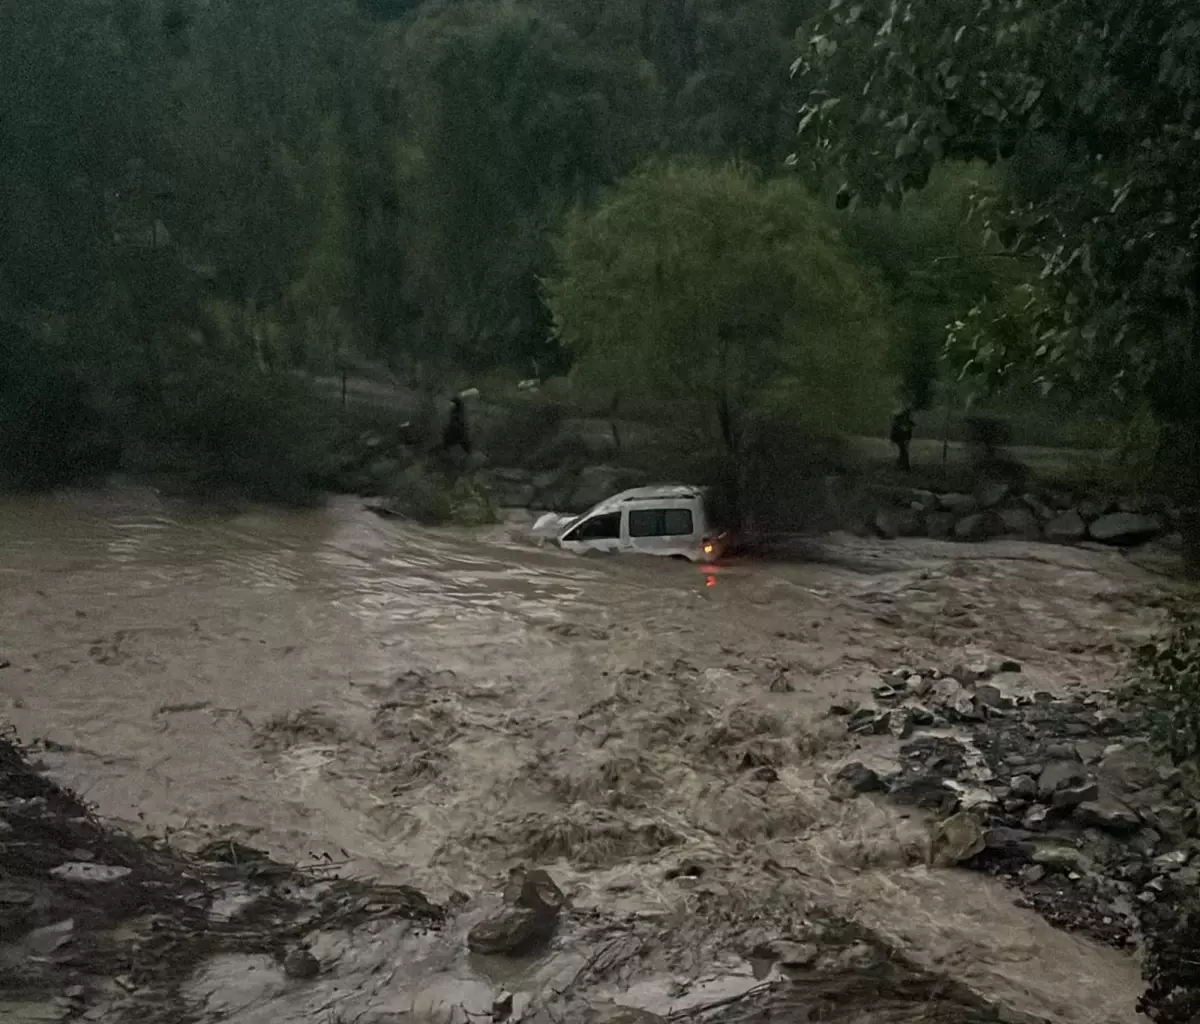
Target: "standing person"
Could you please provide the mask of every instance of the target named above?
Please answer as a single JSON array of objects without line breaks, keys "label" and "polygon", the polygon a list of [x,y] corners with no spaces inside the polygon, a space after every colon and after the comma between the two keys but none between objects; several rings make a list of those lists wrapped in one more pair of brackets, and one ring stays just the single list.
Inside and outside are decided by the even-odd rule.
[{"label": "standing person", "polygon": [[464,398],[460,394],[453,397],[450,416],[443,434],[443,448],[448,451],[459,446],[465,454],[470,454],[471,449],[468,431]]},{"label": "standing person", "polygon": [[914,421],[911,411],[906,407],[895,414],[892,419],[890,434],[890,440],[896,446],[898,453],[898,468],[906,473],[911,471],[909,448],[914,431]]}]

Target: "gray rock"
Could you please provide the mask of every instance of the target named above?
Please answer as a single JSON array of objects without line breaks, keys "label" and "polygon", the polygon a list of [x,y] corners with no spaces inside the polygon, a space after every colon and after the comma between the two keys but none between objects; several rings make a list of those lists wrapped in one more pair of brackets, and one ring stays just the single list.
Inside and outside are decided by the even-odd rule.
[{"label": "gray rock", "polygon": [[585,467],[579,475],[570,498],[570,510],[581,512],[631,485],[628,471],[614,467],[602,465]]},{"label": "gray rock", "polygon": [[1163,803],[1140,809],[1140,813],[1144,821],[1160,833],[1174,840],[1182,840],[1189,834],[1189,825],[1187,809],[1179,805]]},{"label": "gray rock", "polygon": [[1083,540],[1087,534],[1087,524],[1077,511],[1070,510],[1052,519],[1044,525],[1044,534],[1047,540],[1060,543],[1073,543]]},{"label": "gray rock", "polygon": [[1158,782],[1157,759],[1148,741],[1136,738],[1108,751],[1098,765],[1097,772],[1102,781],[1119,795],[1126,795],[1151,788]]},{"label": "gray rock", "polygon": [[976,489],[975,496],[981,508],[988,509],[995,508],[1001,504],[1010,492],[1010,486],[1006,481],[991,480],[981,482]]},{"label": "gray rock", "polygon": [[[1133,836],[1125,839],[1128,848],[1144,858],[1152,858],[1157,852],[1163,838],[1158,831],[1151,827],[1142,827]],[[1093,828],[1086,831],[1091,834],[1097,836],[1103,834],[1097,829]]]},{"label": "gray rock", "polygon": [[519,868],[510,873],[509,884],[506,888],[506,898],[519,883],[519,888],[513,901],[517,906],[525,907],[545,916],[557,916],[561,910],[565,901],[565,896],[546,870]]},{"label": "gray rock", "polygon": [[1021,495],[1021,502],[1037,519],[1040,523],[1044,523],[1055,517],[1055,512],[1036,495],[1029,493]]},{"label": "gray rock", "polygon": [[948,539],[953,535],[956,522],[956,517],[954,513],[945,511],[931,511],[925,515],[925,525],[926,535],[933,539]]},{"label": "gray rock", "polygon": [[284,973],[289,977],[298,980],[307,980],[316,977],[320,970],[320,964],[316,957],[306,949],[299,948],[289,951],[286,955],[283,962]]},{"label": "gray rock", "polygon": [[1004,693],[997,686],[989,684],[977,685],[974,691],[974,699],[977,705],[987,706],[988,708],[1006,710],[1017,706],[1014,698]]},{"label": "gray rock", "polygon": [[498,1024],[509,1019],[512,1015],[514,1004],[514,994],[506,990],[502,990],[494,997],[492,1008],[492,1021]]},{"label": "gray rock", "polygon": [[1044,829],[1046,821],[1049,815],[1049,809],[1043,805],[1032,805],[1022,818],[1022,827],[1029,831],[1039,831]]},{"label": "gray rock", "polygon": [[922,704],[914,702],[905,705],[902,709],[914,726],[928,726],[932,725],[937,721],[936,716],[929,708]]},{"label": "gray rock", "polygon": [[941,510],[952,513],[959,517],[971,514],[979,510],[979,504],[976,498],[970,495],[953,493],[939,495],[938,504]]},{"label": "gray rock", "polygon": [[852,762],[839,769],[835,776],[835,787],[843,792],[851,794],[857,794],[880,791],[884,788],[883,781],[877,773],[860,762]]},{"label": "gray rock", "polygon": [[1058,788],[1053,794],[1052,805],[1056,808],[1064,809],[1076,807],[1085,802],[1095,800],[1099,795],[1099,786],[1093,781]]},{"label": "gray rock", "polygon": [[1036,780],[1030,775],[1017,775],[1010,780],[1010,791],[1012,796],[1027,800],[1035,799],[1039,791]]},{"label": "gray rock", "polygon": [[965,811],[957,813],[935,825],[932,839],[931,856],[934,866],[948,867],[967,861],[981,852],[985,847],[985,834],[979,819],[974,815]]},{"label": "gray rock", "polygon": [[1063,873],[1070,871],[1084,873],[1088,866],[1087,860],[1079,850],[1064,843],[1054,842],[1043,842],[1036,845],[1031,855],[1032,862],[1043,866],[1049,871],[1057,871]]},{"label": "gray rock", "polygon": [[1076,820],[1085,827],[1092,826],[1111,833],[1124,834],[1136,832],[1141,824],[1139,816],[1133,811],[1112,797],[1103,796],[1099,799],[1081,803],[1074,811]]},{"label": "gray rock", "polygon": [[847,727],[853,733],[881,735],[889,731],[891,719],[891,712],[869,705],[857,707],[849,716]]},{"label": "gray rock", "polygon": [[1167,873],[1177,872],[1188,864],[1190,857],[1190,851],[1183,849],[1176,849],[1160,855],[1154,858],[1153,867],[1160,872]]},{"label": "gray rock", "polygon": [[995,673],[995,666],[989,661],[985,659],[955,664],[950,670],[948,674],[950,678],[965,686],[972,686],[981,681],[989,678]]},{"label": "gray rock", "polygon": [[915,723],[913,716],[905,709],[897,709],[890,713],[888,725],[888,731],[898,739],[907,739],[913,734]]},{"label": "gray rock", "polygon": [[1090,538],[1100,543],[1115,545],[1129,545],[1141,543],[1153,538],[1162,532],[1162,522],[1156,517],[1126,512],[1118,512],[1102,516],[1091,523],[1088,531]]},{"label": "gray rock", "polygon": [[1104,751],[1104,744],[1094,740],[1080,740],[1074,743],[1075,755],[1085,764],[1096,764],[1102,759]]},{"label": "gray rock", "polygon": [[1069,761],[1056,761],[1047,765],[1040,774],[1038,781],[1038,793],[1040,798],[1044,800],[1052,798],[1053,794],[1059,790],[1086,782],[1086,773],[1082,765],[1077,762]]},{"label": "gray rock", "polygon": [[985,540],[989,537],[988,518],[984,513],[973,513],[958,520],[954,528],[954,539],[965,542],[976,542]]},{"label": "gray rock", "polygon": [[989,849],[1027,856],[1031,855],[1035,846],[1033,833],[1025,830],[1001,826],[997,826],[988,829],[985,834],[985,846]]},{"label": "gray rock", "polygon": [[547,916],[527,907],[513,906],[471,928],[467,938],[468,946],[473,952],[492,955],[517,955],[549,937],[555,928],[556,918]]},{"label": "gray rock", "polygon": [[1023,507],[1002,509],[999,514],[1006,534],[1015,536],[1030,540],[1035,540],[1041,537],[1041,525],[1035,514],[1027,508]]},{"label": "gray rock", "polygon": [[894,539],[898,537],[912,537],[921,535],[923,532],[920,514],[910,510],[881,509],[875,513],[872,522],[875,532],[884,539]]},{"label": "gray rock", "polygon": [[1106,499],[1097,498],[1093,496],[1081,500],[1077,506],[1079,513],[1083,519],[1089,522],[1099,518],[1111,509],[1111,503]]}]

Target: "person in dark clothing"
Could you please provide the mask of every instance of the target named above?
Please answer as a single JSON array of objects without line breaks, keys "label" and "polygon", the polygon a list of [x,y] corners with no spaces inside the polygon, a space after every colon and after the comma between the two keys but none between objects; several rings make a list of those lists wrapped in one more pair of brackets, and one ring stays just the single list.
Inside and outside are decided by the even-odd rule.
[{"label": "person in dark clothing", "polygon": [[914,431],[914,421],[910,409],[904,408],[893,416],[890,433],[890,440],[896,446],[898,453],[898,468],[904,472],[909,472],[911,468],[909,449]]},{"label": "person in dark clothing", "polygon": [[443,434],[443,448],[448,451],[459,446],[465,454],[470,454],[471,449],[467,425],[465,404],[461,395],[456,395],[452,400],[452,407],[449,419]]}]

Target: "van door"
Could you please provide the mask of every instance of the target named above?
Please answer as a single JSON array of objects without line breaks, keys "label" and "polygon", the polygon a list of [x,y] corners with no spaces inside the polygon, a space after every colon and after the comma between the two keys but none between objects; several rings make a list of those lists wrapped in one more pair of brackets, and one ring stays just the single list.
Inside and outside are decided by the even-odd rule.
[{"label": "van door", "polygon": [[609,552],[615,552],[620,548],[622,531],[622,511],[615,511],[591,516],[570,529],[559,541],[564,549],[580,552],[591,550]]},{"label": "van door", "polygon": [[649,554],[668,555],[681,555],[694,559],[698,554],[697,517],[690,502],[674,502],[630,509],[628,513],[628,533],[633,550]]}]

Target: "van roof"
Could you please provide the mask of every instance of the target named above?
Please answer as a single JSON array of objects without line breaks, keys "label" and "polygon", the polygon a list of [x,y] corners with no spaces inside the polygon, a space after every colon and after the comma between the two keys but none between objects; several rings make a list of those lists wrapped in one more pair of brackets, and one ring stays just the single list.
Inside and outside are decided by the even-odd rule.
[{"label": "van roof", "polygon": [[678,484],[666,484],[638,487],[623,491],[606,499],[592,508],[591,513],[603,513],[617,510],[624,505],[633,502],[661,500],[665,499],[684,500],[704,498],[705,488]]}]

